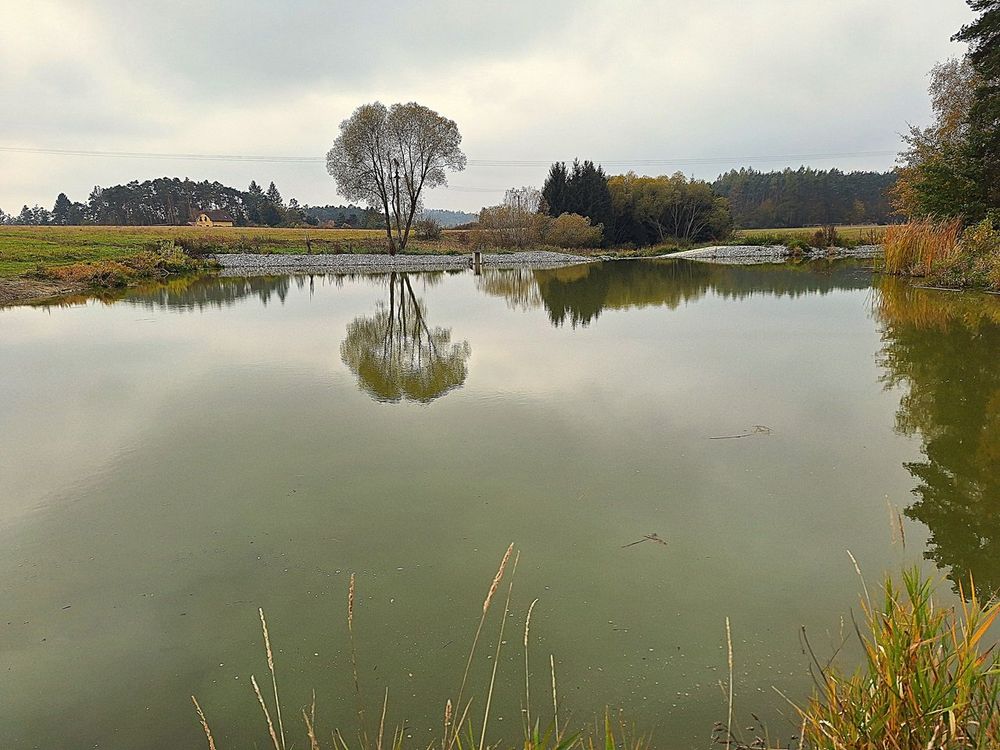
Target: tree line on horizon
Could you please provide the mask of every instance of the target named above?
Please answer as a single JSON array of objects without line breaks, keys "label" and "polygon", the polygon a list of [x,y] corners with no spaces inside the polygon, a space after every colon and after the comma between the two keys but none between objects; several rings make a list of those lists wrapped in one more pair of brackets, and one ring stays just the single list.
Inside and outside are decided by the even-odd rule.
[{"label": "tree line on horizon", "polygon": [[[653,245],[668,238],[695,241],[722,237],[732,228],[778,228],[827,224],[887,223],[893,220],[889,196],[896,184],[896,172],[846,172],[805,168],[765,172],[749,169],[731,170],[712,182],[690,179],[679,173],[669,176],[607,175],[600,166],[588,160],[567,165],[561,162],[552,165],[542,190],[545,212],[554,217],[567,213],[587,217],[593,226],[601,225],[605,244]],[[182,225],[192,220],[197,210],[225,210],[241,226],[346,226],[358,228],[379,228],[381,218],[371,208],[354,205],[310,206],[291,199],[286,202],[273,182],[265,190],[253,180],[245,191],[216,182],[164,177],[91,190],[87,202],[73,201],[60,192],[52,208],[25,205],[19,214],[0,213],[0,223],[20,225]],[[475,216],[461,211],[425,210],[423,216],[446,227],[467,224]]]},{"label": "tree line on horizon", "polygon": [[599,164],[576,160],[570,167],[559,161],[551,166],[542,191],[542,212],[554,217],[574,213],[587,218],[593,226],[601,226],[603,244],[647,246],[670,242],[689,243],[726,239],[735,228],[787,228],[801,226],[872,223],[888,223],[893,220],[890,193],[896,181],[896,172],[849,172],[805,168],[766,172],[746,168],[727,172],[712,182],[690,178],[679,172],[669,176],[647,177],[631,173],[608,176]]},{"label": "tree line on horizon", "polygon": [[369,209],[353,205],[308,206],[292,198],[286,202],[273,180],[266,190],[253,180],[245,191],[233,188],[216,181],[193,181],[189,179],[163,177],[108,187],[94,187],[86,202],[72,201],[64,192],[58,195],[52,208],[25,205],[19,214],[7,214],[0,208],[0,224],[21,225],[108,225],[131,226],[162,225],[186,225],[202,210],[222,210],[231,215],[237,226],[319,226],[330,223],[361,228],[379,226]]},{"label": "tree line on horizon", "polygon": [[690,178],[679,172],[669,176],[648,177],[631,172],[621,175],[607,175],[599,164],[577,160],[570,165],[560,162],[552,164],[541,192],[541,212],[555,218],[567,214],[585,216],[592,226],[601,228],[603,244],[646,246],[674,242],[684,244],[725,239],[736,229],[777,228],[868,223],[883,224],[895,221],[889,195],[896,182],[896,172],[843,172],[837,169],[819,170],[805,167],[766,172],[745,168],[724,173],[713,182]]},{"label": "tree line on horizon", "polygon": [[749,229],[801,227],[805,226],[851,224],[885,224],[897,221],[890,197],[897,180],[897,172],[818,170],[804,167],[766,172],[749,169],[732,170],[719,176],[711,186],[717,194],[728,199],[736,227]]},{"label": "tree line on horizon", "polygon": [[[273,180],[266,190],[253,180],[245,191],[230,187],[215,181],[194,181],[187,179],[163,177],[141,182],[137,181],[109,187],[94,187],[86,202],[72,201],[64,192],[58,195],[52,208],[24,205],[19,214],[7,214],[0,208],[0,225],[112,225],[133,226],[156,225],[183,225],[194,219],[197,212],[204,210],[223,210],[230,214],[237,226],[331,226],[361,228],[380,228],[380,217],[369,208],[352,204],[313,206],[301,204],[294,198],[285,201]],[[443,226],[456,226],[474,219],[476,215],[458,211],[431,209],[423,211],[423,218],[434,220]]]}]

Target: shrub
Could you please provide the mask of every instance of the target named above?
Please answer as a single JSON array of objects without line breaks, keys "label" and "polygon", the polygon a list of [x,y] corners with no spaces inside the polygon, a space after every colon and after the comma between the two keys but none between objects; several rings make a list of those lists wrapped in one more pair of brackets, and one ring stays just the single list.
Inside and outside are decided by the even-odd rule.
[{"label": "shrub", "polygon": [[157,247],[161,247],[175,245],[179,247],[186,253],[192,256],[200,256],[220,251],[222,248],[218,241],[213,241],[205,237],[191,237],[181,236],[171,240],[164,240],[159,243]]},{"label": "shrub", "polygon": [[558,217],[550,220],[544,230],[543,237],[546,244],[554,245],[561,248],[595,248],[600,246],[603,232],[603,225],[592,226],[588,218],[577,214],[563,213]]},{"label": "shrub", "polygon": [[537,213],[505,204],[483,208],[480,213],[479,220],[474,229],[470,230],[472,237],[471,241],[474,247],[524,248],[539,245],[548,218]]},{"label": "shrub", "polygon": [[39,266],[27,275],[34,278],[80,284],[101,288],[120,288],[138,280],[161,278],[174,274],[189,273],[217,267],[214,262],[189,256],[171,241],[164,241],[154,250],[145,250],[125,259],[75,263],[58,266]]},{"label": "shrub", "polygon": [[416,239],[425,240],[435,240],[440,239],[442,232],[441,226],[435,219],[421,219],[414,224],[414,233]]},{"label": "shrub", "polygon": [[935,265],[929,275],[933,282],[942,286],[957,287],[981,287],[1000,291],[1000,230],[994,228],[991,218],[965,228],[958,245],[958,251]]}]

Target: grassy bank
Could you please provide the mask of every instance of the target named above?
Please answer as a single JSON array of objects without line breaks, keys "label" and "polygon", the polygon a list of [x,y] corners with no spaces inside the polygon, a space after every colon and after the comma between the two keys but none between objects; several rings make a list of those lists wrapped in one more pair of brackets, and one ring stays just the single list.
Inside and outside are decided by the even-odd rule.
[{"label": "grassy bank", "polygon": [[[40,265],[53,266],[83,262],[120,261],[144,251],[154,250],[164,242],[172,242],[185,251],[200,253],[259,252],[268,253],[345,252],[379,252],[383,247],[383,233],[378,230],[324,230],[308,228],[229,227],[204,228],[183,226],[118,227],[111,226],[0,226],[0,277],[18,276]],[[407,252],[422,253],[454,253],[463,251],[461,232],[444,232],[438,241],[412,240]]]},{"label": "grassy bank", "polygon": [[0,304],[26,302],[92,291],[103,291],[119,289],[142,282],[160,280],[173,276],[205,272],[218,268],[218,264],[213,260],[188,254],[172,241],[162,241],[153,247],[116,253],[104,252],[84,260],[74,260],[63,255],[55,262],[36,261],[29,269],[17,275],[0,276]]}]

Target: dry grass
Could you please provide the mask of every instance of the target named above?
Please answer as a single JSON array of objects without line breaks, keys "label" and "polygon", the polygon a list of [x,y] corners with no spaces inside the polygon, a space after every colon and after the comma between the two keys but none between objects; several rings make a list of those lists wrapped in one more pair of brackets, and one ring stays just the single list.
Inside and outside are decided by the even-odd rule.
[{"label": "dry grass", "polygon": [[[766,244],[787,245],[797,240],[808,244],[814,241],[817,234],[826,231],[823,227],[812,226],[812,227],[746,229],[736,231],[734,237],[735,241],[751,244]],[[853,245],[868,244],[880,244],[888,227],[877,225],[837,225],[835,229],[837,238],[842,242]]]},{"label": "dry grass", "polygon": [[883,244],[884,248],[884,268],[887,273],[920,276],[926,276],[955,257],[958,252],[962,223],[960,219],[953,219],[948,221],[938,222],[930,220],[920,220],[892,226],[887,228]]}]

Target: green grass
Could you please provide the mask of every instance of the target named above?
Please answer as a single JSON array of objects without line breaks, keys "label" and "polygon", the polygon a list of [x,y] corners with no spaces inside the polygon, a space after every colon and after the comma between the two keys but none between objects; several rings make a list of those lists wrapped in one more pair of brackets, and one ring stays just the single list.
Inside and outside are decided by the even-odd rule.
[{"label": "green grass", "polygon": [[[379,252],[384,234],[379,230],[326,230],[311,228],[227,227],[206,228],[181,226],[125,227],[109,226],[0,226],[0,277],[19,276],[39,266],[54,266],[107,261],[121,261],[157,247],[164,241],[172,241],[184,248],[207,252],[306,253],[308,240],[314,253]],[[426,241],[411,239],[407,252],[423,254],[453,254],[466,250],[461,244],[462,233],[445,231],[439,241]]]}]

